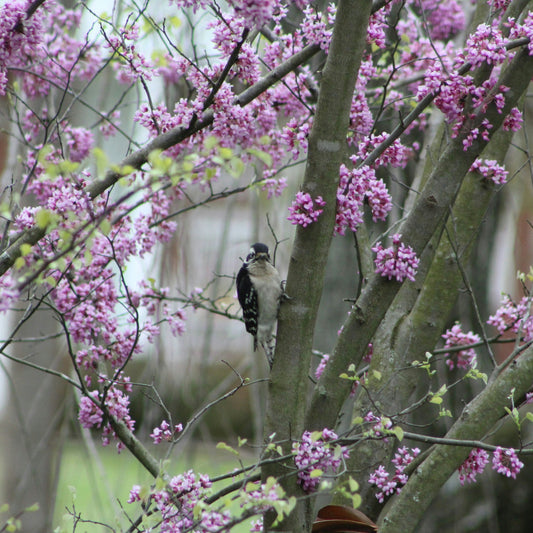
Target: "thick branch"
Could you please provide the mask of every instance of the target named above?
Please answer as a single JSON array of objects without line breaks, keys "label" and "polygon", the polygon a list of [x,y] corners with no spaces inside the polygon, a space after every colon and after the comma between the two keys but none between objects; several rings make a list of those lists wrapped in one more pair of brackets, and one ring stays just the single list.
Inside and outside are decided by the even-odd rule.
[{"label": "thick branch", "polygon": [[[379,531],[383,533],[401,532],[407,533],[413,530],[425,511],[444,483],[467,457],[469,453],[469,448],[448,446],[438,446],[417,469],[399,494],[391,502],[390,506],[385,508]],[[446,439],[482,439],[500,418],[506,414],[504,407],[511,404],[508,398],[512,390],[517,398],[526,393],[529,389],[533,380],[533,346],[529,348],[492,382],[464,409],[462,414],[446,435]]]},{"label": "thick branch", "polygon": [[[338,413],[350,389],[350,383],[345,383],[337,377],[345,371],[350,363],[358,363],[366,350],[367,346],[401,286],[399,282],[387,280],[378,275],[373,275],[359,297],[341,334],[334,352],[313,395],[312,403],[307,416],[307,426],[316,429],[334,425]],[[478,138],[466,152],[462,146],[465,133],[449,142],[429,177],[426,184],[413,208],[398,231],[403,235],[403,241],[412,246],[419,256],[440,227],[454,201],[462,181],[476,157],[482,152],[488,142]],[[533,72],[533,58],[529,56],[527,47],[518,52],[499,82],[511,88],[506,95],[506,104],[501,114],[492,103],[484,115],[476,118],[478,123],[485,117],[493,126],[492,135],[501,125],[504,118],[517,103],[521,95],[526,91]]]},{"label": "thick branch", "polygon": [[[288,441],[302,434],[308,382],[308,374],[315,323],[323,286],[324,273],[335,222],[336,198],[340,166],[345,150],[350,108],[357,75],[365,45],[366,34],[371,5],[368,1],[353,1],[340,0],[333,35],[322,79],[316,113],[309,141],[308,159],[302,189],[314,197],[321,196],[327,203],[318,222],[306,228],[298,226],[291,257],[287,281],[287,292],[291,298],[290,302],[282,306],[278,328],[276,352],[269,391],[265,428],[265,436],[276,432],[276,438]],[[292,531],[309,531],[310,515],[305,513],[304,505],[300,505],[287,521],[280,528]],[[263,468],[263,478],[272,475],[280,478],[285,472],[283,464]],[[288,492],[294,494],[297,489],[293,478]]]}]

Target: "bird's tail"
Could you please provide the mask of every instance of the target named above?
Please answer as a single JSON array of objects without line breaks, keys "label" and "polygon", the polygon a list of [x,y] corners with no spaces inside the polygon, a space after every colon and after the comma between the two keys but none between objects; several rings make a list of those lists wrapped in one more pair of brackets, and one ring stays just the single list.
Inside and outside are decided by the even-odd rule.
[{"label": "bird's tail", "polygon": [[273,336],[268,339],[262,342],[261,344],[265,352],[270,368],[271,370],[273,364],[275,348],[275,337]]}]

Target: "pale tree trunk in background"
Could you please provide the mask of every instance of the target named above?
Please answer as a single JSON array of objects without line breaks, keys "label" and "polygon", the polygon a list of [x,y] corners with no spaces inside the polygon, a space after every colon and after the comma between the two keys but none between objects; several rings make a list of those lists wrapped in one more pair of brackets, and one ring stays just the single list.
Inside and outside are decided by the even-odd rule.
[{"label": "pale tree trunk in background", "polygon": [[[24,513],[21,519],[23,531],[35,533],[51,532],[60,452],[63,438],[61,430],[65,411],[66,385],[58,378],[19,363],[10,362],[0,353],[0,368],[4,402],[0,424],[0,471],[2,475],[0,490],[0,504],[9,503],[10,509],[2,518],[14,515],[28,506],[39,503],[39,511]],[[6,354],[49,368],[64,371],[66,351],[61,349],[55,339],[45,341],[13,343],[4,350]],[[57,332],[59,326],[48,309],[33,314],[17,333],[17,338],[37,338]],[[16,159],[16,154],[10,154],[9,136],[0,133],[0,168],[2,193],[11,186],[12,168]],[[0,336],[3,341],[8,338],[25,312],[4,315]],[[2,98],[0,116],[0,130],[9,132],[9,110],[7,100]],[[1,196],[1,201],[8,201],[10,196],[9,192]],[[25,309],[26,305],[22,300],[18,308]]]},{"label": "pale tree trunk in background", "polygon": [[[2,502],[9,502],[11,515],[35,503],[39,503],[39,511],[26,513],[22,517],[23,531],[39,533],[51,532],[59,463],[63,440],[67,392],[65,383],[56,377],[16,363],[3,366],[8,384],[7,406],[4,410],[0,427],[3,468],[4,473]],[[65,352],[59,349],[55,340],[17,344],[9,353],[22,359],[26,359],[43,366],[65,372]],[[49,315],[42,313],[26,324],[21,331],[23,337],[34,337],[49,330],[56,325]]]}]

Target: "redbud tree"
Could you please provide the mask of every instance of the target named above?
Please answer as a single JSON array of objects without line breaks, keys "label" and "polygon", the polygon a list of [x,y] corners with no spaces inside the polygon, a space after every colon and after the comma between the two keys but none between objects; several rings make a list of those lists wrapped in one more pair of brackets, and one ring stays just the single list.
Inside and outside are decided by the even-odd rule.
[{"label": "redbud tree", "polygon": [[[15,0],[0,7],[0,94],[3,98],[2,221],[0,259],[1,313],[24,310],[1,343],[1,358],[53,378],[75,391],[77,422],[120,450],[126,448],[154,478],[154,484],[123,487],[128,531],[229,531],[246,520],[254,531],[335,530],[317,510],[327,502],[343,506],[342,519],[355,520],[349,509],[361,508],[383,533],[413,531],[447,479],[469,484],[492,471],[516,480],[531,449],[525,434],[531,417],[522,409],[533,381],[533,321],[531,317],[530,274],[520,274],[523,296],[504,295],[500,307],[487,313],[477,305],[468,264],[493,200],[513,177],[503,160],[525,125],[523,104],[533,73],[533,2],[503,0],[471,1],[397,0],[313,2],[306,0],[238,0],[221,3],[204,0],[172,0],[163,10],[158,2],[117,3],[105,10],[86,1],[67,9],[54,0]],[[199,471],[173,472],[146,444],[175,446],[196,420],[173,422],[168,411],[146,441],[138,437],[129,398],[142,384],[132,382],[129,368],[160,335],[185,335],[189,309],[239,320],[237,301],[224,311],[200,290],[161,286],[151,278],[133,280],[125,272],[137,259],[151,256],[173,239],[181,213],[236,195],[247,197],[258,191],[283,203],[281,217],[295,226],[285,289],[289,298],[281,304],[273,368],[269,377],[262,447],[255,462],[215,479]],[[326,354],[313,348],[320,301],[332,303],[324,279],[333,239],[349,239],[356,252],[351,272],[353,291],[332,304],[345,310],[345,319]],[[59,368],[11,349],[31,335],[23,326],[44,311],[57,323],[69,364]],[[464,326],[453,313],[458,292],[466,292],[475,320]],[[503,419],[512,423],[512,444],[490,438]],[[113,85],[116,98],[95,98],[91,88]],[[114,138],[126,146],[118,159],[109,147]],[[237,373],[240,388],[258,385]],[[495,347],[504,340],[513,347],[502,355]],[[165,93],[172,87],[178,95],[171,104]],[[288,222],[276,243],[291,235]],[[15,527],[22,510],[13,509]],[[462,389],[460,406],[452,399]]]}]

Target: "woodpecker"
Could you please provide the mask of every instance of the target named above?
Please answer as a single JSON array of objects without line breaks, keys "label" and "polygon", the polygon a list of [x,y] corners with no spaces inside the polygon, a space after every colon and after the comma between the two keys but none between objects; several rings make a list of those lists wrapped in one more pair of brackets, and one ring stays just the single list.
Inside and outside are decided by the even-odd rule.
[{"label": "woodpecker", "polygon": [[254,352],[258,344],[262,346],[267,357],[270,367],[272,367],[275,347],[274,331],[276,324],[281,299],[284,293],[282,282],[279,273],[273,265],[269,253],[268,246],[262,243],[254,243],[237,275],[236,283],[239,302],[242,308],[246,331],[254,336]]}]

